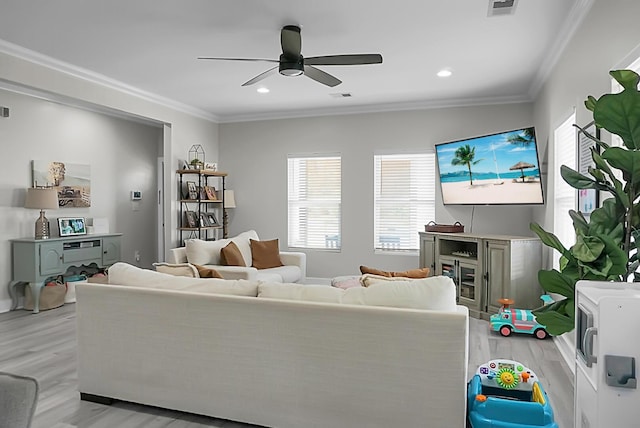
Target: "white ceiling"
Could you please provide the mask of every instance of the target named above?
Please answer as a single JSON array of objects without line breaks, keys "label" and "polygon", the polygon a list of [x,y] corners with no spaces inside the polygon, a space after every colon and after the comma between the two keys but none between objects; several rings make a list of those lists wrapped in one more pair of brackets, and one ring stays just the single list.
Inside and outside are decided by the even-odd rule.
[{"label": "white ceiling", "polygon": [[[570,34],[582,17],[589,0],[518,0],[514,15],[488,17],[489,0],[397,0],[388,2],[365,0],[327,0],[315,2],[300,0],[120,0],[98,1],[76,0],[0,0],[0,50],[46,62],[55,59],[56,66],[130,87],[189,106],[219,122],[346,112],[393,110],[436,106],[525,101],[531,100]],[[289,23],[302,26],[302,55],[307,56],[359,53],[381,53],[384,59],[383,65],[318,66],[344,82],[332,89],[305,77],[272,76],[253,86],[241,87],[242,83],[274,65],[266,62],[229,62],[196,60],[197,56],[260,58],[277,59],[280,53],[280,29]],[[441,68],[450,68],[454,75],[445,79],[435,76]],[[258,85],[270,88],[269,94],[257,94]],[[334,98],[335,93],[351,93],[351,98]]]}]

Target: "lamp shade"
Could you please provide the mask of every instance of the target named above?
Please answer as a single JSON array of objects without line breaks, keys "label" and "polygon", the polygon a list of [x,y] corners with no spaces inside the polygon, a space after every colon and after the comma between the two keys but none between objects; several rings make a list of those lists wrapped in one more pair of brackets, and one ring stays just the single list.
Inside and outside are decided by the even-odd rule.
[{"label": "lamp shade", "polygon": [[55,209],[59,208],[57,191],[53,188],[29,188],[27,191],[24,208],[27,208],[44,210],[47,209]]},{"label": "lamp shade", "polygon": [[235,200],[234,191],[232,190],[225,190],[224,193],[224,207],[227,208],[236,208],[236,204]]}]

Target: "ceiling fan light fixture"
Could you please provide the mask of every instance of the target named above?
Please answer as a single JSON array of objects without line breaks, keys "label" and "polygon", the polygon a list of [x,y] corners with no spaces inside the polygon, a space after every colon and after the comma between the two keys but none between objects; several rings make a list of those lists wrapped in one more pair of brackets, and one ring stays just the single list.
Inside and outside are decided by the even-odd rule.
[{"label": "ceiling fan light fixture", "polygon": [[265,94],[270,92],[270,90],[268,88],[264,87],[259,87],[257,90],[258,93]]},{"label": "ceiling fan light fixture", "polygon": [[441,69],[437,74],[438,77],[449,77],[452,75],[452,71],[448,69]]},{"label": "ceiling fan light fixture", "polygon": [[290,77],[302,75],[304,72],[303,58],[300,54],[299,58],[291,59],[282,54],[280,57],[279,66],[279,72],[281,75]]}]

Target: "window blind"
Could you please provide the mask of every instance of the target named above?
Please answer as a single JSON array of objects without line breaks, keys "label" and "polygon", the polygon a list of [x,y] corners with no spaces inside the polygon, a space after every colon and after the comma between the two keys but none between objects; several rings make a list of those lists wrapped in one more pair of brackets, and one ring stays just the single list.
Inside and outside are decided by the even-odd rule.
[{"label": "window blind", "polygon": [[288,243],[289,247],[322,249],[341,249],[341,156],[324,156],[302,157],[289,156],[288,161]]},{"label": "window blind", "polygon": [[[554,204],[554,233],[560,240],[564,246],[568,248],[575,243],[575,234],[572,221],[568,213],[569,210],[575,210],[577,203],[577,191],[564,181],[560,173],[560,166],[565,165],[576,170],[577,144],[576,129],[572,126],[575,122],[575,112],[554,131]],[[553,265],[556,270],[559,266],[560,254],[556,251],[553,252]]]},{"label": "window blind", "polygon": [[374,249],[386,251],[403,251],[419,249],[419,240],[418,231],[423,230],[425,224],[429,221],[435,219],[435,153],[420,153],[416,154],[402,154],[374,155]]}]

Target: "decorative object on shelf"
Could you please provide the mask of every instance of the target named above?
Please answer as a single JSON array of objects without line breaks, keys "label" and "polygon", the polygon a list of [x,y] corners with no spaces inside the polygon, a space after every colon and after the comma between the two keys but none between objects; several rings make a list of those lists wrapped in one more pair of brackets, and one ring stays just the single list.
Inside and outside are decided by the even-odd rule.
[{"label": "decorative object on shelf", "polygon": [[464,226],[460,222],[456,222],[452,225],[438,224],[431,220],[425,227],[425,231],[429,232],[452,233],[460,233],[464,232]]},{"label": "decorative object on shelf", "polygon": [[198,219],[195,212],[193,211],[185,211],[185,216],[186,222],[189,228],[196,228]]},{"label": "decorative object on shelf", "polygon": [[213,162],[204,162],[204,169],[208,171],[217,171],[217,163]]},{"label": "decorative object on shelf", "polygon": [[230,208],[235,209],[236,205],[234,191],[232,190],[224,190],[224,201],[223,220],[224,238],[228,238],[228,216],[227,209]]},{"label": "decorative object on shelf", "polygon": [[215,187],[210,186],[206,186],[204,187],[206,194],[206,199],[211,200],[217,200],[216,192]]},{"label": "decorative object on shelf", "polygon": [[91,207],[91,194],[90,165],[66,163],[57,161],[42,161],[32,160],[33,187],[52,187],[57,191],[59,207],[69,208],[78,207]]},{"label": "decorative object on shelf", "polygon": [[58,222],[59,234],[62,237],[72,236],[79,235],[87,235],[87,228],[85,225],[85,217],[66,217],[64,218],[58,218]]},{"label": "decorative object on shelf", "polygon": [[213,225],[209,223],[209,222],[205,212],[200,212],[199,217],[199,223],[200,227],[209,227]]},{"label": "decorative object on shelf", "polygon": [[56,189],[52,187],[46,188],[31,188],[27,189],[24,208],[40,209],[40,215],[35,224],[35,239],[48,239],[50,236],[49,222],[45,215],[45,209],[58,209],[59,205],[58,196]]},{"label": "decorative object on shelf", "polygon": [[206,213],[206,218],[209,226],[219,226],[219,225],[218,221],[213,212],[209,213]]},{"label": "decorative object on shelf", "polygon": [[198,193],[197,188],[195,182],[188,181],[187,183],[188,199],[197,200],[198,198]]},{"label": "decorative object on shelf", "polygon": [[190,169],[190,165],[188,161],[187,160],[184,160],[180,161],[180,168],[178,168],[182,170],[186,170]]},{"label": "decorative object on shelf", "polygon": [[193,169],[202,169],[205,161],[205,153],[203,148],[200,144],[196,144],[191,147],[189,151],[189,163]]}]

